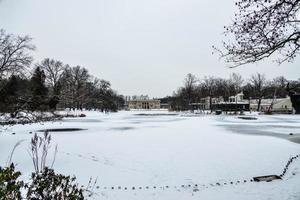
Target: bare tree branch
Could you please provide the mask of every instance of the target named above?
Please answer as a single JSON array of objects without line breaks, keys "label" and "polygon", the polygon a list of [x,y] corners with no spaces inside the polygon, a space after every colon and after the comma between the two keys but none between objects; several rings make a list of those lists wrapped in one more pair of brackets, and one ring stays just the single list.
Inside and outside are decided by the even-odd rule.
[{"label": "bare tree branch", "polygon": [[214,51],[219,53],[220,57],[225,60],[225,62],[230,63],[231,67],[235,67],[250,63],[255,63],[276,54],[277,58],[276,61],[280,64],[284,62],[292,62],[299,52],[300,44],[300,31],[299,27],[300,23],[299,14],[300,4],[300,0],[239,0],[236,4],[239,10],[235,15],[234,22],[230,25],[225,27],[225,35],[229,38],[227,41],[223,41],[223,47],[220,48],[213,46]]},{"label": "bare tree branch", "polygon": [[17,73],[21,71],[26,67],[28,67],[31,63],[33,59],[32,57],[29,53],[35,49],[35,45],[31,44],[32,39],[28,36],[16,36],[11,34],[7,34],[3,29],[0,29],[0,78],[8,73]]}]

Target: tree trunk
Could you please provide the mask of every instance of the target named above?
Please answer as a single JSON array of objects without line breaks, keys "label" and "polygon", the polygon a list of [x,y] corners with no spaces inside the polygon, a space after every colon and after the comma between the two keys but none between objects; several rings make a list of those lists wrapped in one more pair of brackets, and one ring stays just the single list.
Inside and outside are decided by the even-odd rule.
[{"label": "tree trunk", "polygon": [[212,114],[213,109],[212,106],[212,97],[210,95],[209,99],[210,97],[209,102],[209,106]]},{"label": "tree trunk", "polygon": [[258,101],[257,111],[260,111],[261,103],[261,99],[262,101],[261,96]]}]

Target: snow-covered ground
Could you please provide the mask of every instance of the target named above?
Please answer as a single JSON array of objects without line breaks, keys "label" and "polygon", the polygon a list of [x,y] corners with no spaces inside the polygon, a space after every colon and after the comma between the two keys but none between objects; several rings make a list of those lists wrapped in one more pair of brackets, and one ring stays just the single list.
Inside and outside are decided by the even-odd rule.
[{"label": "snow-covered ground", "polygon": [[[291,133],[297,136],[300,132],[300,116],[292,115],[257,115],[257,120],[248,120],[238,119],[237,116],[187,115],[157,115],[158,114],[170,114],[166,111],[125,111],[117,113],[106,114],[85,111],[87,118],[68,118],[61,121],[34,124],[7,126],[1,128],[0,137],[0,165],[5,163],[10,152],[16,142],[20,140],[24,140],[13,155],[13,160],[26,178],[33,169],[28,153],[29,143],[33,133],[41,129],[58,128],[82,128],[86,130],[74,132],[52,132],[53,145],[58,144],[58,153],[54,167],[57,171],[67,174],[75,174],[81,184],[87,184],[90,177],[98,178],[96,199],[129,200],[141,200],[160,199],[164,200],[187,199],[276,199],[280,200],[287,199],[300,199],[300,159],[296,160],[291,166],[283,180],[266,183],[255,183],[249,181],[255,176],[281,174],[286,163],[290,157],[300,153],[300,144],[289,141],[287,136]],[[136,115],[141,113],[152,114],[156,115]]]}]

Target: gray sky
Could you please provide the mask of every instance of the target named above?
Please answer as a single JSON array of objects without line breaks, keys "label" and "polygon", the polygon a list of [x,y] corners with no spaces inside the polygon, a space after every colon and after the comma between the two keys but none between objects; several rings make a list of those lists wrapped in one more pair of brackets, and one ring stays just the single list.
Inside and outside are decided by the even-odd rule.
[{"label": "gray sky", "polygon": [[233,69],[228,68],[223,61],[220,61],[216,55],[212,55],[212,50],[211,46],[221,44],[223,26],[229,24],[234,13],[234,0],[228,0],[217,1],[205,0],[76,0],[0,0],[0,28],[4,28],[10,33],[31,35],[34,39],[37,49],[34,55],[37,62],[46,57],[55,58],[71,65],[81,65],[89,69],[92,75],[109,80],[118,92],[125,95],[148,94],[153,97],[160,97],[172,94],[175,89],[182,85],[186,73],[192,73],[200,77],[207,75],[226,77],[232,72],[236,72],[248,78],[250,74],[257,72],[265,73],[269,79],[281,75],[291,79],[300,79],[299,57],[294,63],[286,63],[279,66],[269,60],[259,64],[249,65]]}]

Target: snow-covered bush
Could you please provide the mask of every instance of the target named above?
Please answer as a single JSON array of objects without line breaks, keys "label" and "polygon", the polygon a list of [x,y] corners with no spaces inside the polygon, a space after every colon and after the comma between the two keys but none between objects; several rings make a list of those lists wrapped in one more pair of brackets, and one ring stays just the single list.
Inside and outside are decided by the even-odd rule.
[{"label": "snow-covered bush", "polygon": [[8,167],[0,168],[0,200],[19,200],[23,199],[34,200],[46,200],[59,199],[80,200],[84,200],[83,189],[75,182],[77,178],[55,173],[55,171],[46,167],[42,172],[36,172],[32,173],[30,181],[26,183],[20,180],[21,172],[15,170],[14,164],[12,164]]},{"label": "snow-covered bush", "polygon": [[16,171],[15,172],[15,168],[14,164],[12,164],[8,167],[2,168],[0,166],[0,199],[3,200],[17,200],[22,199],[21,193],[21,189],[25,186],[24,185],[23,181],[20,181],[19,178],[21,174],[20,172]]},{"label": "snow-covered bush", "polygon": [[[82,200],[86,198],[83,196],[91,197],[93,194],[93,187],[90,187],[90,182],[87,188],[76,183],[76,177],[67,176],[65,175],[56,173],[54,169],[52,169],[56,156],[57,148],[55,148],[54,158],[50,167],[46,165],[48,151],[50,150],[51,136],[46,130],[43,136],[39,136],[36,134],[32,137],[31,144],[30,154],[35,170],[31,175],[30,180],[25,182],[20,180],[21,172],[15,171],[15,167],[10,158],[8,162],[9,167],[1,168],[0,166],[0,200],[19,200],[23,199],[32,200],[50,200],[55,199]],[[14,148],[15,149],[19,143],[17,143]],[[13,155],[14,150],[12,152]]]},{"label": "snow-covered bush", "polygon": [[46,167],[42,172],[36,172],[32,173],[31,179],[31,183],[27,184],[25,188],[28,188],[26,198],[32,200],[36,200],[43,199],[47,200],[56,199],[83,200],[84,198],[83,193],[83,189],[75,182],[76,178],[74,177],[67,176],[60,174],[56,174],[54,170]]}]

